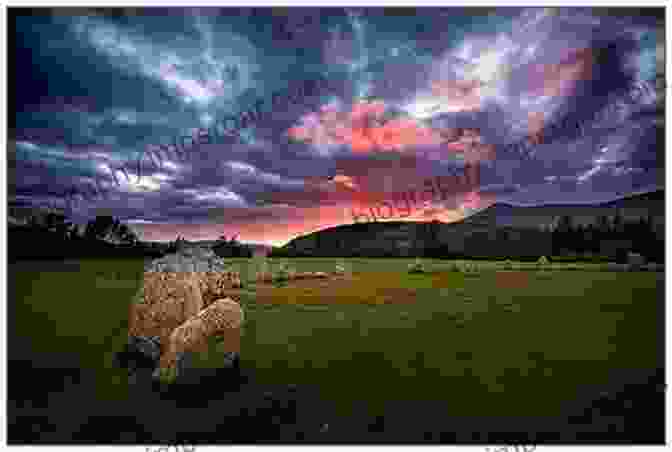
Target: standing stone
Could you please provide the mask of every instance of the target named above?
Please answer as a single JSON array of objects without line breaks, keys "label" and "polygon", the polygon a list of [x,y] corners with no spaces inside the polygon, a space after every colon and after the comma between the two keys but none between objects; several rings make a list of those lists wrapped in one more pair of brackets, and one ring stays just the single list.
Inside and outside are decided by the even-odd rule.
[{"label": "standing stone", "polygon": [[631,270],[638,270],[643,266],[646,264],[645,258],[640,254],[636,253],[630,253],[630,251],[627,255],[627,262]]},{"label": "standing stone", "polygon": [[[182,375],[192,366],[193,358],[192,354],[199,351],[203,344],[196,345],[194,349],[169,347],[168,339],[176,329],[201,319],[197,314],[205,307],[200,278],[207,272],[225,273],[230,272],[230,264],[216,255],[212,250],[200,247],[181,247],[177,253],[164,256],[146,263],[143,288],[140,295],[141,301],[131,307],[131,315],[129,319],[129,347],[144,364],[140,367],[159,376],[159,365],[163,359],[162,352],[171,351],[177,375]],[[220,320],[219,315],[229,316],[227,314],[216,312],[218,306],[213,306],[205,315],[214,317],[202,323],[205,330],[195,329],[193,333],[206,334],[202,338],[218,333],[221,326],[215,326]],[[240,325],[227,332],[227,347],[239,348]],[[224,367],[237,367],[239,360],[238,352],[224,353]],[[161,333],[161,340],[144,336]],[[165,350],[160,346],[165,338]],[[241,307],[235,302],[236,311]],[[235,321],[235,316],[226,321]],[[140,376],[135,370],[133,375]],[[194,275],[195,271],[202,276]]]}]

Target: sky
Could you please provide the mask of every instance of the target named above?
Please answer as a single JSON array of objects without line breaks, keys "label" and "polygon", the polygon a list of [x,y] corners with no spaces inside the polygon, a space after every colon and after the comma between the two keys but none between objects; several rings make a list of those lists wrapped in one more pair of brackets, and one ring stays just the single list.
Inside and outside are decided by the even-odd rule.
[{"label": "sky", "polygon": [[[205,8],[9,10],[8,202],[10,206],[61,207],[80,225],[100,214],[111,214],[132,226],[142,240],[209,240],[237,234],[240,241],[281,245],[299,235],[353,221],[353,212],[370,212],[403,192],[420,193],[418,202],[401,216],[392,209],[384,218],[396,221],[458,221],[497,202],[525,205],[599,202],[664,186],[664,9],[474,7],[372,8],[298,7],[285,8]],[[207,134],[209,139],[191,140],[188,149],[155,159],[149,149],[165,149],[176,138]],[[64,203],[69,189],[97,186],[104,195]],[[475,167],[477,183],[434,185],[438,180],[455,180]],[[211,133],[224,117],[236,131],[235,136]],[[265,113],[241,120],[255,102]]]}]

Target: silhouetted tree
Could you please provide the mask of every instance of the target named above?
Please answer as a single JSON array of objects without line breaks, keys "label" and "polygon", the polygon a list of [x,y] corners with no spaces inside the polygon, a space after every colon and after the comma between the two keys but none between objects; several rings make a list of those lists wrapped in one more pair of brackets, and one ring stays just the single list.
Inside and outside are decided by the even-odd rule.
[{"label": "silhouetted tree", "polygon": [[227,240],[225,235],[220,236],[219,239],[212,249],[219,257],[252,257],[252,251],[249,247],[237,242],[238,233]]},{"label": "silhouetted tree", "polygon": [[570,216],[565,215],[560,218],[556,227],[553,232],[553,250],[554,254],[560,254],[564,250],[570,250],[574,248],[571,242],[573,229],[573,224]]},{"label": "silhouetted tree", "polygon": [[616,238],[623,238],[625,230],[624,220],[622,216],[618,212],[618,214],[614,216],[612,223],[612,235]]},{"label": "silhouetted tree", "polygon": [[115,231],[115,234],[121,243],[131,245],[136,245],[139,241],[137,236],[133,230],[126,224],[122,224],[124,223],[118,225]]},{"label": "silhouetted tree", "polygon": [[178,235],[175,240],[175,241],[169,243],[169,245],[166,251],[167,254],[171,254],[179,252],[183,247],[186,242],[187,241],[183,238],[178,234]]},{"label": "silhouetted tree", "polygon": [[85,239],[91,241],[111,241],[117,244],[132,245],[137,245],[139,240],[136,234],[128,225],[123,223],[118,219],[111,216],[98,216],[93,220],[89,221],[86,226],[84,234]]},{"label": "silhouetted tree", "polygon": [[585,230],[582,224],[577,224],[572,230],[570,234],[569,240],[569,244],[573,246],[572,250],[580,252],[585,252],[587,244],[585,240],[584,234]]},{"label": "silhouetted tree", "polygon": [[78,225],[73,223],[68,230],[68,239],[74,241],[80,240],[81,238]]},{"label": "silhouetted tree", "polygon": [[437,258],[440,257],[439,242],[439,231],[442,223],[438,220],[432,220],[431,222],[424,224],[424,235],[423,239],[424,243],[424,256],[429,257],[433,257]]},{"label": "silhouetted tree", "polygon": [[583,237],[585,250],[593,253],[599,251],[599,243],[597,239],[598,231],[597,227],[594,224],[590,223],[584,229]]},{"label": "silhouetted tree", "polygon": [[37,214],[32,214],[34,215],[30,215],[27,221],[27,225],[29,229],[36,232],[37,231],[43,230],[43,223],[40,218]]},{"label": "silhouetted tree", "polygon": [[44,226],[47,231],[55,233],[60,238],[63,240],[69,240],[69,231],[72,223],[68,222],[65,215],[53,212],[49,212],[44,218]]},{"label": "silhouetted tree", "polygon": [[86,226],[85,235],[86,240],[104,240],[113,229],[115,226],[115,219],[111,216],[97,216],[94,220],[89,221]]},{"label": "silhouetted tree", "polygon": [[611,228],[610,222],[608,217],[604,215],[600,215],[597,220],[596,233],[596,238],[599,240],[606,238],[610,234]]}]

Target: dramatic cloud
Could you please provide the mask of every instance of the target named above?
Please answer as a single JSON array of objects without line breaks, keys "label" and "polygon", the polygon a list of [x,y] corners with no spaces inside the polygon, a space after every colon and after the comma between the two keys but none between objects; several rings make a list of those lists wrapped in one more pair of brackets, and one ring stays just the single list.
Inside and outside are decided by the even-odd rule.
[{"label": "dramatic cloud", "polygon": [[[402,193],[421,193],[411,207],[398,210],[406,221],[457,221],[499,200],[521,204],[599,201],[663,185],[665,80],[664,63],[664,12],[611,8],[436,8],[400,9],[394,14],[379,8],[166,8],[115,14],[110,9],[84,12],[11,11],[10,105],[8,145],[8,196],[12,205],[62,206],[79,224],[104,211],[128,221],[148,240],[171,240],[178,234],[198,240],[239,233],[242,240],[279,244],[308,231],[353,221],[353,211],[389,215],[383,205]],[[474,167],[478,168],[477,183],[453,183]],[[437,180],[449,180],[448,189],[427,188]]]},{"label": "dramatic cloud", "polygon": [[301,117],[301,125],[288,129],[288,135],[294,139],[308,142],[318,147],[346,145],[354,152],[369,152],[373,150],[393,150],[402,151],[410,147],[427,146],[439,146],[445,141],[439,132],[419,125],[415,120],[407,118],[397,118],[385,119],[386,108],[384,102],[359,102],[354,104],[350,112],[343,112],[333,105],[323,106],[319,113],[310,113]]}]

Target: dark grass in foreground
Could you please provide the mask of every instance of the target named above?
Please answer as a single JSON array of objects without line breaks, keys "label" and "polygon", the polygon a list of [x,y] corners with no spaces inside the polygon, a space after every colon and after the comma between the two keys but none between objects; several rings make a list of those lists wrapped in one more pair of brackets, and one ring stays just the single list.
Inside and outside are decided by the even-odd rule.
[{"label": "dark grass in foreground", "polygon": [[[664,281],[662,273],[556,272],[543,276],[530,272],[484,272],[474,276],[444,272],[427,275],[410,275],[405,271],[413,260],[351,259],[353,282],[319,290],[283,286],[257,304],[254,285],[241,297],[248,318],[242,341],[242,376],[207,371],[198,384],[172,388],[169,394],[129,386],[122,370],[113,367],[113,354],[122,348],[127,334],[128,302],[141,281],[142,261],[94,261],[64,264],[19,263],[8,267],[9,301],[8,438],[10,443],[125,442],[184,441],[194,443],[275,441],[344,442],[511,442],[663,442],[663,325]],[[329,259],[270,260],[286,262],[301,271],[331,271],[339,260]],[[252,276],[252,260],[234,260],[246,279]],[[382,292],[390,304],[376,304]],[[408,302],[394,303],[395,294]]]}]

